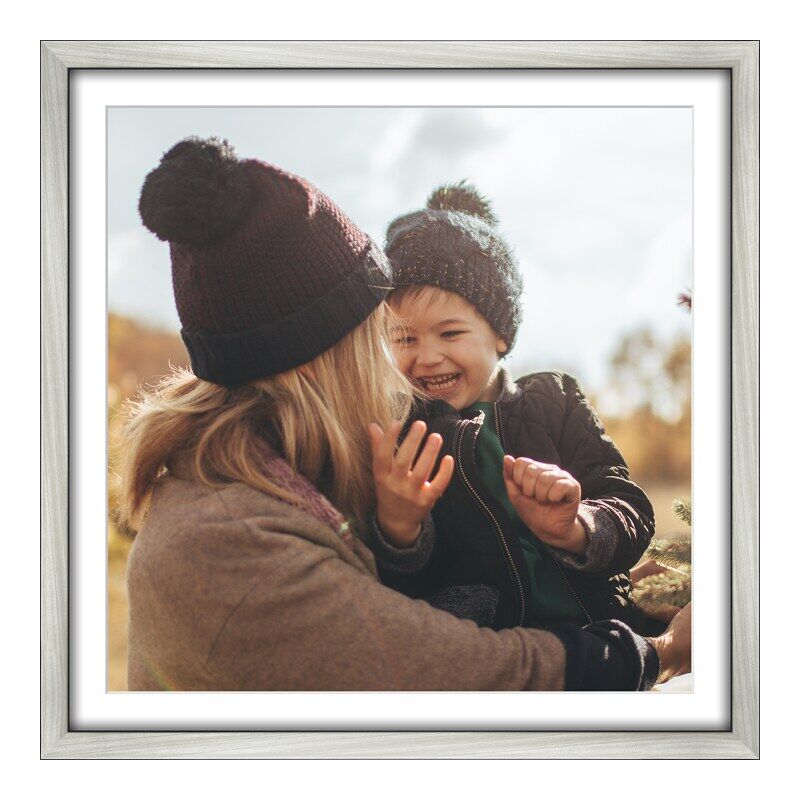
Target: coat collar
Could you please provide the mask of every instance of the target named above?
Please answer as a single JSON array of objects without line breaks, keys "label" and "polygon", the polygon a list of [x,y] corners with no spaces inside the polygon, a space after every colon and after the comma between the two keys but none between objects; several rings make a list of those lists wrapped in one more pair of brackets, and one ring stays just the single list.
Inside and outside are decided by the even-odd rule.
[{"label": "coat collar", "polygon": [[505,368],[501,368],[499,373],[500,379],[500,392],[496,402],[503,404],[513,401],[520,395],[521,391],[520,387],[514,381],[509,371]]}]

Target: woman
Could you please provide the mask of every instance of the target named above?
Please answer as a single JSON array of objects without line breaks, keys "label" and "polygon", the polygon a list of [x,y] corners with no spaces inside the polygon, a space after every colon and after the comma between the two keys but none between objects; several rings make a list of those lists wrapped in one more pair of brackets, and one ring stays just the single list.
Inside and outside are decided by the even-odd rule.
[{"label": "woman", "polygon": [[[384,254],[328,198],[302,179],[260,161],[237,159],[225,141],[189,139],[176,144],[147,177],[139,200],[143,223],[170,246],[175,298],[194,372],[171,376],[137,406],[127,428],[123,470],[123,518],[139,532],[129,560],[129,688],[145,690],[482,690],[641,689],[688,668],[689,616],[681,613],[663,637],[646,641],[619,622],[605,621],[583,629],[566,625],[548,631],[516,629],[495,633],[399,594],[379,584],[373,556],[366,544],[374,501],[367,423],[385,426],[409,412],[412,390],[388,356],[384,336],[390,270]],[[431,538],[422,535],[403,555],[411,567]]]}]

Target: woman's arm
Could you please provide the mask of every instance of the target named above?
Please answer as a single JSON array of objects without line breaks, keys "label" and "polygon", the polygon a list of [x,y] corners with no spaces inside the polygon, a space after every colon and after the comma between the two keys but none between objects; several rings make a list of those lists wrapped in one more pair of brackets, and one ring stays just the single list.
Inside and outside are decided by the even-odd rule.
[{"label": "woman's arm", "polygon": [[454,617],[382,586],[373,576],[349,565],[331,549],[314,545],[296,536],[264,532],[263,541],[269,550],[275,536],[280,538],[280,565],[270,558],[271,569],[267,581],[257,575],[258,562],[252,562],[249,590],[213,637],[215,644],[206,664],[218,674],[229,675],[238,689],[327,690],[478,690],[647,689],[656,679],[660,664],[654,648],[620,623],[599,623],[595,630],[564,627],[550,631],[517,628],[498,633]]}]

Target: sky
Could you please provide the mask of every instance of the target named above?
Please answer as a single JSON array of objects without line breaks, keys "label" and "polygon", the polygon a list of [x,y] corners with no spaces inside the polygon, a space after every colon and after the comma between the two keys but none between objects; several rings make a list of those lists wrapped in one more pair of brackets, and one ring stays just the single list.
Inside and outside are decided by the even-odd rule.
[{"label": "sky", "polygon": [[383,245],[386,223],[397,215],[422,207],[431,191],[442,183],[468,179],[491,200],[502,231],[517,256],[524,280],[523,319],[516,346],[506,362],[515,376],[543,368],[571,371],[590,389],[606,384],[609,358],[621,336],[646,324],[664,339],[689,334],[691,318],[676,306],[676,294],[692,286],[692,115],[691,108],[592,108],[534,107],[496,108],[265,107],[231,108],[108,108],[108,309],[172,331],[181,329],[172,296],[168,247],[142,226],[136,209],[143,178],[175,142],[189,135],[225,137],[240,156],[272,162],[311,181],[377,242]]}]

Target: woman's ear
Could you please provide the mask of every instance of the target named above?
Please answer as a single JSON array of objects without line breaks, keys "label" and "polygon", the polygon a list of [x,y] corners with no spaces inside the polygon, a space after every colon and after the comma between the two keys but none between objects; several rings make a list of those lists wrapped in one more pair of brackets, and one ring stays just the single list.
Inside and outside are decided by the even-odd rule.
[{"label": "woman's ear", "polygon": [[505,342],[502,338],[498,337],[496,345],[496,349],[497,353],[501,355],[507,352],[508,348]]}]

